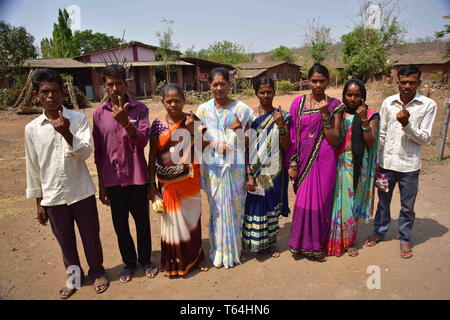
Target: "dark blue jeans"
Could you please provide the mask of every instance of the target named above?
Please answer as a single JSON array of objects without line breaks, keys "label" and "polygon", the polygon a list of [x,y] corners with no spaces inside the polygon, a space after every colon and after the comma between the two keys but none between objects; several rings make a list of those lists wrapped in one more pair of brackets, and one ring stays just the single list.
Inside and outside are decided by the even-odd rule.
[{"label": "dark blue jeans", "polygon": [[398,183],[400,190],[401,206],[398,224],[398,228],[400,236],[400,243],[402,244],[411,242],[413,224],[415,217],[414,206],[418,189],[419,170],[405,173],[380,168],[380,172],[384,174],[388,180],[389,184],[389,192],[384,192],[378,189],[378,196],[379,200],[374,222],[374,230],[377,235],[383,237],[388,230],[391,219],[390,205],[394,188],[397,183]]}]

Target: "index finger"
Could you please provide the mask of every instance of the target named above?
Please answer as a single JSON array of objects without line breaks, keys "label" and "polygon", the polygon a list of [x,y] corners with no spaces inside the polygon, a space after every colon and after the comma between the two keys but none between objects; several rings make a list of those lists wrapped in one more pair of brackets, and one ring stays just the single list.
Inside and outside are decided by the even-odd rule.
[{"label": "index finger", "polygon": [[123,105],[121,96],[119,94],[118,98],[119,106],[120,109],[123,108]]}]

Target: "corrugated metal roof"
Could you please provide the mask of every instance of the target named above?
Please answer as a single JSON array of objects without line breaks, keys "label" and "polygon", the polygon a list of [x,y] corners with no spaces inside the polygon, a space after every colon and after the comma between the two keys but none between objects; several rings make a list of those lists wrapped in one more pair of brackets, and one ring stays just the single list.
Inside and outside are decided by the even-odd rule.
[{"label": "corrugated metal roof", "polygon": [[210,60],[193,57],[181,57],[180,59],[183,61],[189,62],[194,64],[197,62],[202,62],[207,64],[211,64],[216,66],[220,66],[225,68],[233,70],[234,68],[233,66],[226,64],[215,62]]},{"label": "corrugated metal roof", "polygon": [[24,67],[45,68],[58,68],[56,69],[65,68],[87,68],[86,64],[70,58],[59,58],[55,59],[29,59],[24,61],[23,65]]},{"label": "corrugated metal roof", "polygon": [[267,69],[251,69],[247,70],[238,70],[238,78],[253,78],[258,76],[263,73],[267,71]]},{"label": "corrugated metal roof", "polygon": [[[67,58],[60,58],[56,59],[30,59],[25,61],[23,65],[24,67],[41,68],[50,68],[54,69],[71,68],[102,68],[106,66],[104,62],[90,63],[84,63],[73,59]],[[165,63],[161,61],[132,61],[125,64],[135,67],[147,66],[151,67],[152,66],[156,67],[165,65]],[[170,63],[168,65],[177,66],[193,66],[193,64],[183,61],[178,60]]]},{"label": "corrugated metal roof", "polygon": [[[154,67],[160,66],[164,66],[166,62],[160,61],[132,61],[128,62],[125,62],[125,65],[127,65],[135,67],[150,66],[156,66]],[[176,60],[178,61],[169,62],[168,64],[172,66],[193,66],[193,64],[184,61]],[[90,62],[88,63],[83,63],[88,67],[97,67],[102,68],[100,67],[105,67],[105,63],[101,62],[95,62],[97,63]]]},{"label": "corrugated metal roof", "polygon": [[429,64],[444,64],[450,61],[450,58],[444,57],[442,53],[438,51],[426,51],[428,52],[414,53],[410,53],[391,55],[389,59],[392,62],[394,62],[394,65],[406,65],[410,64],[414,65]]},{"label": "corrugated metal roof", "polygon": [[244,69],[268,69],[285,63],[293,65],[300,67],[300,66],[294,63],[292,63],[284,61],[263,61],[265,62],[260,62],[242,63],[237,65],[239,68]]}]

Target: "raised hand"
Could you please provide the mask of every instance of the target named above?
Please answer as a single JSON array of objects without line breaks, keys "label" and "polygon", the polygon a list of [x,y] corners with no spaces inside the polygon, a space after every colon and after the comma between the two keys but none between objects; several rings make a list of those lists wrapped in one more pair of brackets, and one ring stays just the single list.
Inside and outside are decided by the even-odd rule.
[{"label": "raised hand", "polygon": [[245,186],[245,188],[247,191],[254,192],[256,189],[255,184],[255,180],[253,176],[249,175],[247,175]]},{"label": "raised hand", "polygon": [[186,117],[185,122],[185,126],[187,127],[191,134],[194,134],[195,132],[194,121],[195,123],[194,113],[193,115],[192,109],[189,114]]},{"label": "raised hand", "polygon": [[59,116],[57,119],[52,119],[50,120],[55,130],[59,133],[63,135],[68,133],[70,132],[69,127],[70,129],[70,120],[64,117],[63,116],[61,111],[58,112]]},{"label": "raised hand", "polygon": [[281,106],[279,106],[279,108],[274,111],[273,118],[274,121],[278,127],[283,127],[284,125],[284,120]]},{"label": "raised hand", "polygon": [[238,114],[233,113],[234,117],[234,120],[231,125],[231,129],[233,130],[242,129],[242,124],[237,115]]},{"label": "raised hand", "polygon": [[403,125],[401,126],[406,126],[409,122],[410,113],[403,107],[402,110],[399,111],[396,116],[397,121],[398,121]]},{"label": "raised hand", "polygon": [[113,104],[112,107],[112,114],[114,118],[117,122],[123,126],[127,125],[129,121],[128,119],[128,115],[127,111],[128,111],[129,104],[128,102],[124,104],[123,103],[121,96],[119,96],[118,99],[118,105]]},{"label": "raised hand", "polygon": [[361,105],[356,111],[356,113],[360,120],[366,120],[367,118],[367,110],[365,106]]}]

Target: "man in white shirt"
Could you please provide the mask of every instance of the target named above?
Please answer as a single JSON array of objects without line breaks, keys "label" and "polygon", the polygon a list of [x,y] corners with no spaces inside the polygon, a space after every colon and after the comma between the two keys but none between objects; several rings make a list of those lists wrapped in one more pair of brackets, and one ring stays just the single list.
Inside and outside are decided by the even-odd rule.
[{"label": "man in white shirt", "polygon": [[80,233],[89,268],[88,274],[94,281],[94,289],[96,293],[102,293],[108,288],[109,284],[103,264],[103,256],[99,233],[99,222],[95,196],[96,190],[86,165],[85,161],[93,152],[93,143],[87,119],[83,114],[62,107],[63,95],[63,80],[57,72],[47,69],[40,69],[33,76],[33,94],[40,102],[44,109],[43,114],[26,125],[25,130],[26,171],[27,179],[27,198],[35,198],[37,207],[37,218],[40,224],[45,225],[50,221],[51,228],[61,248],[68,278],[67,285],[60,290],[59,295],[61,299],[67,299],[76,291],[84,275],[77,250],[74,222],[76,222]]},{"label": "man in white shirt", "polygon": [[391,218],[390,205],[395,184],[399,183],[401,202],[401,207],[398,224],[398,228],[400,236],[400,256],[405,259],[412,257],[411,240],[413,224],[415,217],[414,206],[418,189],[418,182],[421,165],[421,146],[428,143],[431,135],[432,127],[436,114],[437,106],[434,101],[418,93],[417,90],[421,83],[421,72],[417,67],[409,65],[401,69],[398,74],[398,82],[399,94],[386,98],[382,105],[380,113],[380,146],[378,156],[379,171],[385,175],[389,183],[389,192],[378,191],[379,200],[374,223],[374,235],[365,242],[366,246],[371,247],[382,241],[385,234],[388,230]]}]

